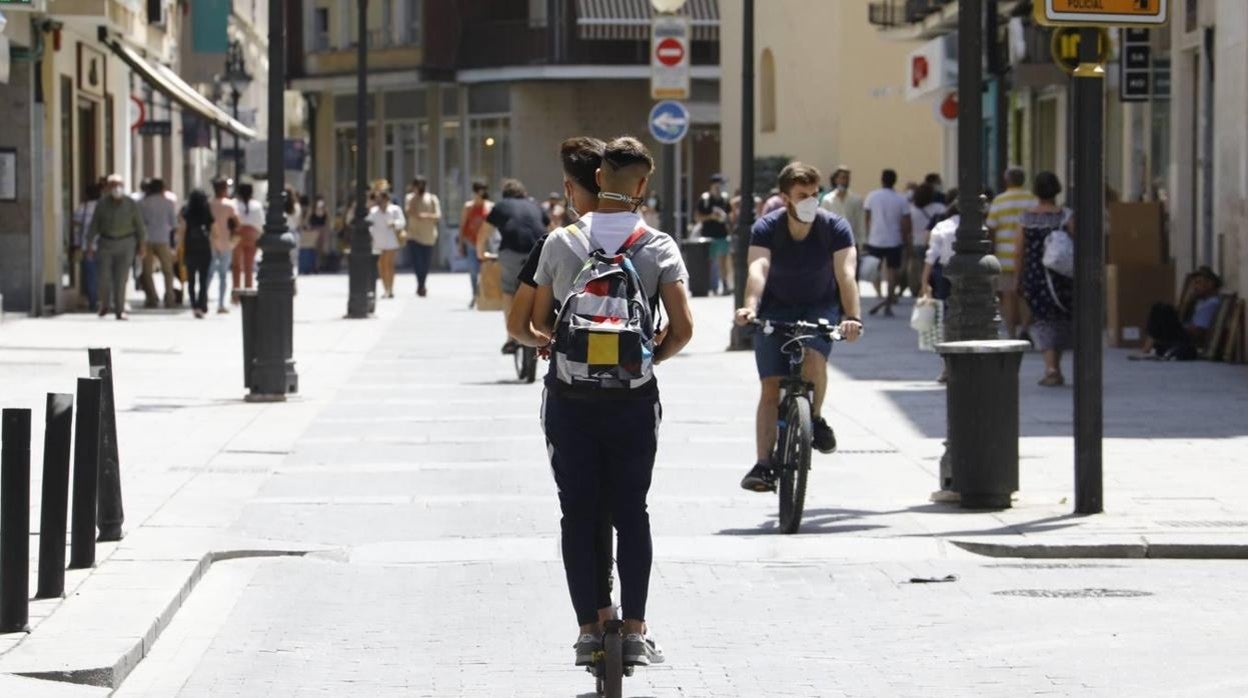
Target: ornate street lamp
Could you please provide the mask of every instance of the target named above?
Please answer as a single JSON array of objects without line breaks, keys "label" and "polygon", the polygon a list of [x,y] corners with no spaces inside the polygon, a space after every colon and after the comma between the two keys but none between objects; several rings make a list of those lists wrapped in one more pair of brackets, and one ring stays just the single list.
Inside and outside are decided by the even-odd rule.
[{"label": "ornate street lamp", "polygon": [[[235,121],[239,121],[239,105],[241,94],[253,80],[253,76],[246,70],[245,57],[242,45],[238,40],[230,41],[226,56],[226,68],[223,78],[229,85],[231,90],[232,114]],[[239,135],[234,133],[234,178],[236,182],[240,181],[243,173],[243,154],[240,146]]]},{"label": "ornate street lamp", "polygon": [[265,227],[258,245],[263,252],[258,274],[255,315],[252,326],[255,344],[249,383],[248,401],[285,401],[287,393],[297,392],[298,379],[293,360],[293,306],[294,284],[291,252],[295,247],[293,233],[287,230],[284,211],[285,168],[284,164],[285,6],[284,0],[269,0],[269,23],[268,145],[267,164],[268,199]]}]

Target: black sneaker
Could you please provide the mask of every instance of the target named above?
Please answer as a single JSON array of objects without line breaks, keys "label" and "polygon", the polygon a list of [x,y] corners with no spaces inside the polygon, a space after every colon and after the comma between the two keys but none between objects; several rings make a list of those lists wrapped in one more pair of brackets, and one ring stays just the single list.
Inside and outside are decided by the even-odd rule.
[{"label": "black sneaker", "polygon": [[828,454],[833,453],[836,449],[836,440],[835,435],[832,429],[822,417],[816,417],[813,422],[812,446],[821,453]]},{"label": "black sneaker", "polygon": [[775,485],[774,474],[769,466],[758,462],[741,481],[741,488],[756,492],[771,492],[775,491]]}]

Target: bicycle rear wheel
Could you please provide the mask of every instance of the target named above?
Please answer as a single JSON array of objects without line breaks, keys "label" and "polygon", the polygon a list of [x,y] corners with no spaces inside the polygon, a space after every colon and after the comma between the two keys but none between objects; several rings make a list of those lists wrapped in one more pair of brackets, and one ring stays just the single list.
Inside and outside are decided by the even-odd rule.
[{"label": "bicycle rear wheel", "polygon": [[779,519],[781,531],[786,534],[796,533],[800,527],[804,506],[804,501],[811,456],[812,426],[810,404],[806,395],[797,395],[788,400],[785,409],[785,426],[781,436],[776,461],[779,465]]},{"label": "bicycle rear wheel", "polygon": [[536,375],[536,367],[537,359],[535,349],[525,346],[519,346],[513,353],[514,364],[517,377],[521,382],[530,383],[534,382]]}]

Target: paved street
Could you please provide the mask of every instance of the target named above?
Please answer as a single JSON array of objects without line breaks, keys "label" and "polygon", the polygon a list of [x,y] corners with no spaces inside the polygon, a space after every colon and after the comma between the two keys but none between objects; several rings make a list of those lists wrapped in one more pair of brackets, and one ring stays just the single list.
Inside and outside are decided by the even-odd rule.
[{"label": "paved street", "polygon": [[[651,509],[657,551],[649,615],[670,660],[625,682],[629,696],[1242,695],[1248,691],[1248,618],[1239,594],[1245,562],[1117,559],[1034,560],[975,557],[950,540],[1046,545],[1248,543],[1244,368],[1205,364],[1129,364],[1118,351],[1107,356],[1107,515],[1087,519],[1070,516],[1069,391],[1037,388],[1038,356],[1023,362],[1023,486],[1016,508],[993,515],[930,504],[944,423],[936,357],[918,353],[904,319],[873,321],[866,342],[835,351],[830,412],[843,452],[816,458],[802,536],[775,535],[775,499],[739,491],[736,483],[750,463],[754,380],[751,354],[725,354],[727,299],[694,299],[698,334],[687,355],[660,368],[664,417]],[[82,630],[64,621],[119,577],[147,574],[147,596],[160,608],[172,599],[154,568],[182,580],[200,557],[189,548],[228,553],[209,566],[141,662],[120,672],[122,696],[388,695],[419,696],[578,696],[592,692],[593,681],[569,662],[575,630],[558,553],[558,510],[537,420],[541,386],[515,385],[498,314],[464,310],[466,279],[437,275],[428,299],[411,298],[410,277],[400,278],[399,300],[381,302],[376,321],[341,322],[345,278],[301,278],[296,342],[303,394],[289,404],[261,407],[238,404],[236,317],[205,323],[166,317],[138,318],[130,332],[175,332],[162,347],[203,357],[190,394],[171,383],[125,394],[122,445],[143,453],[169,451],[173,431],[159,432],[136,404],[174,404],[172,395],[218,402],[200,416],[165,426],[202,436],[204,454],[185,466],[189,482],[150,489],[153,506],[133,508],[128,539],[24,642],[0,657],[0,672],[39,673],[51,649],[40,639],[58,632],[66,669],[81,668]],[[115,324],[77,319],[39,322],[47,331],[118,332]],[[169,467],[153,454],[149,470],[166,478]],[[957,581],[925,584],[909,580],[950,575]]]}]

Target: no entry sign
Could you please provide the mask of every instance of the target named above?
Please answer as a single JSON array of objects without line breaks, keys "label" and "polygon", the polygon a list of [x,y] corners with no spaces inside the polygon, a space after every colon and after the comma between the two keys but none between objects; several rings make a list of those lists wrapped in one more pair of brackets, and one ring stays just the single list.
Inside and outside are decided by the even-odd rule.
[{"label": "no entry sign", "polygon": [[651,93],[653,99],[688,99],[690,87],[689,68],[689,19],[683,15],[665,14],[655,14],[652,24],[651,60]]}]

